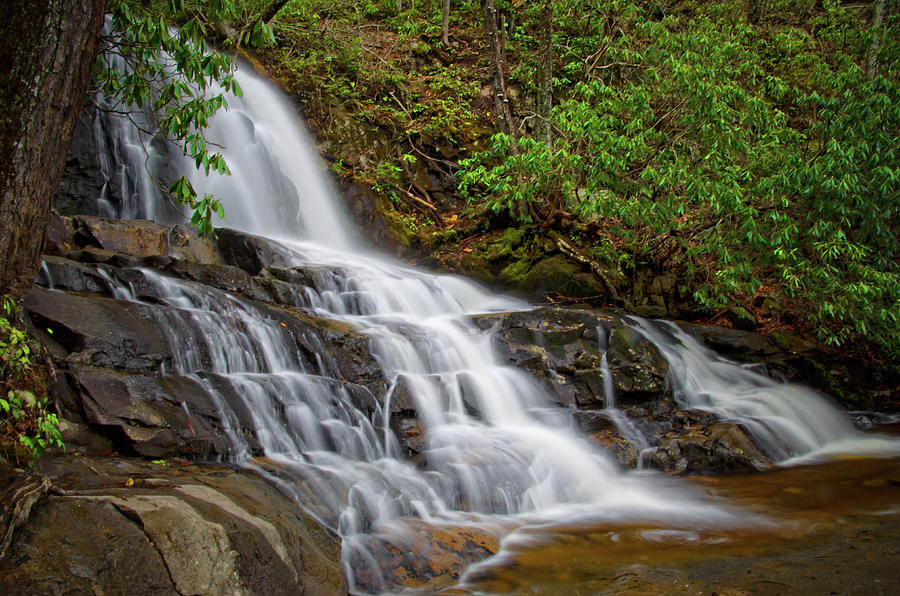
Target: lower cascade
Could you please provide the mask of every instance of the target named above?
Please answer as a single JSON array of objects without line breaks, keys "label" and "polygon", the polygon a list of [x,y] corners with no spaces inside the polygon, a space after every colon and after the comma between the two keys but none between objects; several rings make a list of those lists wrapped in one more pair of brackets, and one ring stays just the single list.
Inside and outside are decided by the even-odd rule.
[{"label": "lower cascade", "polygon": [[[382,593],[405,587],[382,568],[387,556],[401,557],[428,528],[485,531],[503,546],[523,540],[528,528],[602,521],[661,525],[679,532],[767,523],[763,516],[734,507],[673,478],[642,469],[626,472],[611,454],[586,438],[585,430],[548,382],[525,371],[497,349],[497,334],[504,318],[532,310],[525,302],[493,294],[464,279],[416,270],[377,256],[357,242],[294,112],[273,87],[241,64],[237,76],[244,98],[229,97],[229,110],[212,118],[209,140],[223,146],[232,176],[206,178],[184,163],[198,193],[213,192],[224,204],[228,226],[244,233],[219,232],[251,253],[279,305],[263,308],[249,297],[257,286],[241,291],[217,288],[136,264],[86,266],[99,291],[132,305],[138,315],[166,330],[169,358],[156,365],[158,381],[186,383],[214,409],[218,436],[208,453],[261,473],[341,537],[343,567],[355,593]],[[656,445],[638,423],[629,420],[615,394],[608,336],[613,331],[649,341],[668,364],[667,380],[677,407],[705,412],[742,429],[768,461],[788,466],[836,453],[900,456],[900,441],[857,432],[849,418],[809,388],[781,382],[718,356],[674,324],[623,317],[614,324],[583,314],[581,342],[595,353],[600,410],[639,453],[639,463],[653,458]],[[361,345],[371,362],[365,374],[349,370],[333,353],[329,338],[298,323],[305,316],[342,335],[340,349],[355,355]],[[51,291],[66,284],[52,258],[47,260],[39,282]],[[404,442],[398,436],[398,420],[410,420],[403,412],[415,412],[415,426]],[[145,215],[164,211],[148,207],[119,215]],[[532,352],[552,362],[554,346]],[[185,416],[197,416],[185,401]],[[409,435],[418,440],[411,454]]]}]

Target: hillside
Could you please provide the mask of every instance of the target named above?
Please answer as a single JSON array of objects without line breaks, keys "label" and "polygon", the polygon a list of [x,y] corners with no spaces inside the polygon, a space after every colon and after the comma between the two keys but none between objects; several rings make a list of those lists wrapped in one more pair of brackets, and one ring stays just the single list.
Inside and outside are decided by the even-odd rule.
[{"label": "hillside", "polygon": [[[900,332],[897,144],[900,98],[898,91],[897,7],[892,3],[778,2],[629,2],[554,1],[549,16],[542,2],[495,2],[496,54],[488,47],[482,2],[453,2],[450,6],[447,44],[442,40],[441,3],[294,1],[286,3],[272,22],[276,43],[252,54],[296,96],[361,221],[379,244],[387,244],[423,265],[460,272],[550,300],[619,307],[642,315],[707,321],[769,333],[787,331],[808,335],[847,357],[880,369],[887,385],[895,385]],[[494,102],[500,85],[506,101]]]}]

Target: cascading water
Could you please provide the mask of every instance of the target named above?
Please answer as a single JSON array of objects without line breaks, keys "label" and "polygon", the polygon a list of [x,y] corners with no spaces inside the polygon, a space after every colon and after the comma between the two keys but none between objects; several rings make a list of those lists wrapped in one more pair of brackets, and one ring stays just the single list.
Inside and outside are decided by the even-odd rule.
[{"label": "cascading water", "polygon": [[[499,364],[489,336],[467,320],[472,314],[525,309],[527,304],[488,293],[459,277],[430,275],[368,254],[355,240],[292,109],[272,87],[241,65],[237,77],[245,97],[229,99],[229,111],[210,120],[209,141],[222,145],[232,176],[200,177],[189,163],[184,168],[200,193],[213,192],[223,202],[229,226],[278,240],[280,257],[291,266],[311,271],[312,282],[302,293],[300,306],[317,316],[346,323],[369,338],[369,345],[392,391],[403,384],[412,396],[428,442],[419,466],[403,461],[387,420],[391,405],[379,403],[377,416],[370,418],[339,380],[342,376],[321,349],[315,358],[299,352],[295,340],[277,321],[249,303],[224,292],[144,270],[140,295],[111,278],[116,298],[160,302],[176,309],[167,323],[176,360],[174,373],[193,376],[217,403],[234,462],[251,465],[251,448],[240,430],[231,396],[237,396],[253,423],[253,432],[267,459],[284,472],[273,478],[304,501],[316,503],[315,513],[343,537],[343,556],[350,580],[364,572],[370,579],[358,591],[388,590],[369,551],[372,533],[404,533],[402,518],[513,527],[556,520],[647,520],[683,526],[737,522],[747,518],[658,476],[621,472],[611,459],[575,432],[564,411],[551,406],[536,381],[520,370]],[[710,356],[689,357],[648,322],[634,325],[661,347],[676,369],[718,365],[693,362]],[[828,428],[813,429],[815,441],[792,440],[780,459],[818,449],[830,437],[849,433],[849,423],[828,419]],[[825,403],[810,394],[802,399],[820,401],[803,407],[802,416]],[[735,408],[727,415],[744,423],[748,413]],[[786,423],[771,432],[794,433],[796,424]],[[765,407],[786,409],[773,397]],[[799,415],[795,407],[784,418]]]},{"label": "cascading water", "polygon": [[850,419],[816,392],[802,385],[779,382],[721,357],[672,323],[654,323],[633,317],[631,324],[660,349],[670,364],[670,380],[674,383],[675,399],[684,407],[712,412],[720,419],[740,423],[753,437],[755,442],[773,461],[786,465],[812,461],[831,454],[848,453],[879,456],[900,454],[900,442],[888,438],[865,434],[856,430]]}]

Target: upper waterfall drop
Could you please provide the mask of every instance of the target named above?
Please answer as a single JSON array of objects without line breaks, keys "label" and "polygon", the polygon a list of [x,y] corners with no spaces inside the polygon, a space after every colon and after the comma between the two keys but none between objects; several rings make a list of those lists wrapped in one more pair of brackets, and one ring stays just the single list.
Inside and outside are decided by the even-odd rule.
[{"label": "upper waterfall drop", "polygon": [[359,244],[351,234],[352,227],[340,205],[331,181],[323,172],[324,164],[309,135],[301,124],[294,108],[276,88],[257,74],[247,63],[238,60],[234,77],[244,92],[241,98],[227,93],[227,110],[221,110],[212,117],[206,133],[207,140],[221,151],[231,171],[230,175],[211,174],[207,176],[186,159],[184,168],[199,194],[210,193],[222,202],[225,212],[224,225],[266,237],[309,241],[339,251],[359,250]]}]

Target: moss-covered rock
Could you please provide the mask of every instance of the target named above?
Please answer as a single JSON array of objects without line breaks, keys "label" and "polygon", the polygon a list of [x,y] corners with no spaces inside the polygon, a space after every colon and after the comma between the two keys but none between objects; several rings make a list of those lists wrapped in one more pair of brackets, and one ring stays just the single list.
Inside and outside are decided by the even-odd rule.
[{"label": "moss-covered rock", "polygon": [[604,295],[606,291],[601,281],[594,274],[584,271],[581,265],[562,255],[554,255],[541,260],[530,269],[523,281],[523,288],[538,293],[555,292],[568,297],[579,298]]}]

